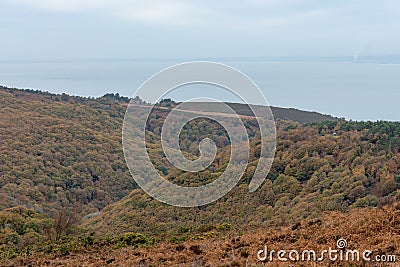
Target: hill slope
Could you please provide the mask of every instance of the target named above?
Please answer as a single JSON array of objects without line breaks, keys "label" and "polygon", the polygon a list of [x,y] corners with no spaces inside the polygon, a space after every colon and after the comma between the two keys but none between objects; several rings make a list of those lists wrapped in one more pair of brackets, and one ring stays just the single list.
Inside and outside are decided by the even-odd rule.
[{"label": "hill slope", "polygon": [[[400,256],[400,214],[399,203],[390,207],[380,208],[363,208],[355,209],[346,214],[341,212],[332,212],[324,215],[317,219],[305,220],[286,227],[256,229],[248,228],[246,232],[241,232],[235,229],[211,229],[208,235],[198,236],[184,242],[168,242],[164,241],[149,244],[137,242],[126,246],[117,247],[100,239],[84,239],[74,244],[69,240],[64,242],[68,245],[54,251],[48,250],[49,244],[44,244],[44,248],[37,250],[33,246],[28,255],[23,253],[15,258],[1,261],[3,266],[106,266],[233,266],[275,266],[347,266],[377,266],[376,262],[366,263],[362,261],[329,261],[327,254],[323,261],[313,262],[308,261],[300,262],[293,261],[280,262],[275,253],[272,262],[267,261],[263,263],[257,259],[258,251],[268,247],[268,251],[284,249],[289,250],[296,249],[300,253],[305,250],[314,250],[319,258],[322,251],[330,248],[337,249],[337,239],[345,239],[347,243],[347,249],[357,250],[361,253],[365,250],[373,251],[369,258],[374,261],[376,256],[386,256],[386,262],[381,262],[381,266],[397,266]],[[136,239],[143,241],[147,239]]]},{"label": "hill slope", "polygon": [[[94,238],[113,246],[128,242],[124,234],[128,232],[139,232],[158,242],[190,242],[194,239],[222,238],[224,231],[232,228],[240,234],[251,229],[258,231],[267,227],[289,227],[297,222],[312,220],[328,212],[351,212],[363,207],[369,211],[400,201],[400,122],[349,122],[332,119],[321,123],[323,115],[317,115],[316,122],[304,124],[313,120],[315,114],[299,112],[283,115],[277,122],[277,152],[271,171],[262,187],[254,193],[248,193],[248,185],[259,159],[260,143],[257,122],[248,113],[248,106],[229,104],[245,116],[243,120],[250,137],[250,162],[240,182],[229,194],[212,204],[195,208],[178,208],[165,205],[151,198],[136,186],[128,171],[122,154],[121,137],[122,119],[129,99],[112,94],[96,99],[4,88],[0,88],[0,145],[2,152],[0,156],[0,209],[24,206],[31,209],[18,208],[4,211],[0,215],[1,255],[16,251],[20,254],[37,241],[46,242],[50,252],[66,251],[70,253],[70,247],[78,247]],[[171,110],[161,105],[154,109],[147,126],[147,143],[150,157],[157,169],[168,179],[176,183],[191,186],[210,182],[224,171],[229,160],[230,142],[226,132],[217,123],[204,119],[193,120],[182,130],[180,147],[188,158],[198,158],[198,142],[206,137],[212,138],[218,146],[217,157],[207,169],[197,174],[185,173],[171,166],[163,154],[160,142],[160,131],[163,121]],[[59,238],[66,235],[71,235],[80,240],[76,243]],[[72,228],[67,230],[65,223],[72,218],[77,218]],[[147,243],[148,239],[135,234],[133,237]],[[285,116],[298,119],[298,121],[284,120]],[[70,214],[63,214],[67,209]],[[251,233],[249,238],[256,238]]]},{"label": "hill slope", "polygon": [[[278,137],[277,152],[271,171],[262,187],[254,193],[248,193],[248,184],[257,162],[257,152],[259,148],[257,141],[253,139],[249,167],[238,185],[227,195],[216,202],[203,207],[182,209],[164,205],[146,195],[141,189],[135,190],[121,201],[106,207],[100,215],[89,220],[84,224],[98,234],[121,233],[127,231],[137,231],[160,235],[179,232],[180,227],[193,227],[193,231],[212,225],[229,223],[237,227],[248,225],[264,226],[283,225],[306,218],[314,218],[326,211],[348,211],[353,208],[371,206],[382,206],[400,199],[400,174],[399,131],[400,123],[378,123],[372,124],[337,122],[330,124],[303,125],[291,122],[279,122],[278,127]],[[166,177],[178,183],[183,179],[190,182],[191,176],[171,170]],[[226,159],[227,151],[223,151],[217,159]],[[220,165],[216,164],[214,174],[220,174]],[[198,174],[198,178],[207,177],[208,172]],[[385,131],[384,135],[378,132]]]},{"label": "hill slope", "polygon": [[[65,206],[78,204],[83,210],[78,211],[84,214],[95,212],[127,195],[135,186],[126,167],[122,153],[121,138],[122,119],[124,115],[128,99],[118,95],[110,94],[98,99],[67,96],[66,94],[58,95],[30,90],[22,90],[0,87],[0,110],[1,143],[0,198],[0,208],[12,207],[22,205],[51,214]],[[309,116],[304,116],[299,120],[309,120]]]},{"label": "hill slope", "polygon": [[2,88],[0,92],[0,105],[1,151],[0,160],[1,164],[0,175],[0,208],[11,207],[21,205],[51,214],[63,207],[78,204],[82,207],[84,213],[95,212],[107,205],[122,198],[130,192],[134,187],[123,158],[121,145],[120,130],[125,109],[123,105],[114,101],[105,99],[97,100],[28,92],[19,90],[10,90]]}]

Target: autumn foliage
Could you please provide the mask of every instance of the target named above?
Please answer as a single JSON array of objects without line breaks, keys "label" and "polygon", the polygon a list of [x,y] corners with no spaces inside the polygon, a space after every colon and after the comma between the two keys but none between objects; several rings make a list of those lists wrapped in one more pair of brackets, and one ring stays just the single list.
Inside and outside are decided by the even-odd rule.
[{"label": "autumn foliage", "polygon": [[[183,256],[183,263],[197,262],[210,263],[243,264],[261,242],[267,241],[282,245],[301,246],[308,243],[316,247],[334,242],[333,237],[345,236],[361,246],[381,247],[398,253],[398,210],[394,204],[400,201],[400,122],[358,122],[339,120],[326,116],[290,111],[297,121],[285,120],[285,110],[280,108],[276,114],[277,136],[277,150],[272,168],[262,187],[253,193],[248,193],[248,184],[257,165],[261,146],[257,124],[245,107],[235,104],[234,108],[246,115],[243,120],[250,138],[250,162],[238,185],[228,194],[212,204],[195,208],[179,208],[166,205],[151,198],[134,183],[124,161],[121,142],[122,122],[128,99],[119,95],[109,94],[99,98],[86,98],[52,94],[35,91],[0,88],[0,164],[0,250],[3,259],[23,257],[40,265],[46,260],[51,264],[58,262],[44,258],[38,260],[37,255],[68,255],[77,265],[89,262],[92,255],[101,255],[105,261],[110,260],[103,248],[113,248],[111,264],[132,262],[154,265],[164,263],[179,264],[178,257],[157,255],[153,259],[147,255],[158,249]],[[230,140],[225,130],[215,122],[207,119],[196,119],[186,125],[181,133],[180,147],[187,158],[195,159],[199,156],[198,144],[205,137],[213,138],[218,148],[217,157],[207,169],[196,174],[183,172],[170,164],[163,153],[160,141],[160,133],[163,121],[175,103],[163,101],[154,109],[146,128],[146,142],[150,158],[161,175],[175,183],[191,187],[207,183],[217,178],[225,170],[230,154]],[[132,257],[126,261],[119,259],[122,250]],[[380,240],[377,235],[380,230],[387,232]],[[239,248],[232,239],[240,235]],[[147,105],[142,100],[134,99],[142,105]],[[311,235],[317,229],[321,235]],[[311,122],[313,118],[320,118],[315,122]],[[339,224],[347,229],[335,227]]]}]

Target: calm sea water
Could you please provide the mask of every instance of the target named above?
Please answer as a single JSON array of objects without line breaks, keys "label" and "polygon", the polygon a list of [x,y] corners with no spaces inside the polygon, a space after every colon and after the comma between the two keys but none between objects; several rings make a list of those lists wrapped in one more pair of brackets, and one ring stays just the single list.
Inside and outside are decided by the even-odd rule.
[{"label": "calm sea water", "polygon": [[[274,106],[291,107],[315,111],[355,120],[400,120],[399,104],[400,100],[400,64],[387,64],[336,62],[245,61],[222,62],[237,68],[246,74],[256,82],[264,93],[269,103]],[[181,61],[131,60],[92,60],[88,61],[7,62],[0,62],[0,84],[11,87],[39,89],[56,93],[64,92],[75,95],[92,96],[100,96],[109,92],[117,92],[126,96],[132,96],[138,87],[150,76],[168,66],[179,63]],[[235,101],[222,93],[221,97],[229,101]],[[176,94],[175,98],[184,97]]]}]

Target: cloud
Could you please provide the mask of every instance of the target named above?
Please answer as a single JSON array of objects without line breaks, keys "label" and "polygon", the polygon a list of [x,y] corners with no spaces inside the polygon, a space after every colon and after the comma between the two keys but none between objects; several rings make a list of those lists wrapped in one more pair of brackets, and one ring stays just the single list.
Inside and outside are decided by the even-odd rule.
[{"label": "cloud", "polygon": [[27,7],[49,11],[64,12],[95,12],[101,14],[148,24],[171,25],[201,25],[224,26],[231,28],[236,26],[241,27],[256,26],[259,22],[268,23],[272,25],[286,23],[290,17],[291,13],[295,13],[300,10],[293,10],[304,4],[316,1],[314,0],[250,0],[245,2],[239,1],[218,1],[206,0],[199,2],[179,0],[155,0],[151,1],[139,0],[0,0],[0,2],[6,2],[23,7]]},{"label": "cloud", "polygon": [[194,5],[184,1],[173,1],[157,0],[153,1],[135,0],[54,0],[0,0],[0,2],[6,2],[18,5],[22,7],[27,7],[50,11],[65,12],[96,12],[105,15],[110,15],[118,18],[122,18],[135,21],[154,24],[159,23],[170,25],[171,24],[191,24],[201,22],[203,17],[208,13],[204,7]]},{"label": "cloud", "polygon": [[78,11],[91,9],[104,8],[108,6],[111,1],[102,0],[16,0],[12,1],[7,1],[13,3],[21,5],[19,6],[31,7],[41,9],[57,11]]},{"label": "cloud", "polygon": [[207,12],[204,8],[183,2],[163,1],[152,1],[151,4],[147,2],[140,2],[135,4],[137,5],[126,4],[123,9],[117,8],[112,15],[122,18],[141,22],[149,24],[184,25],[202,24],[202,18]]},{"label": "cloud", "polygon": [[308,24],[309,28],[319,28],[323,25],[335,24],[342,27],[346,24],[351,25],[372,24],[371,17],[375,16],[374,12],[380,12],[380,17],[374,20],[378,21],[397,20],[399,2],[395,0],[389,0],[382,4],[369,0],[364,2],[354,1],[345,1],[341,0],[330,2],[314,0],[256,0],[240,1],[230,0],[214,1],[210,0],[196,1],[174,0],[155,0],[151,1],[139,0],[0,0],[0,3],[5,3],[54,12],[83,12],[94,13],[143,24],[162,26],[204,26],[210,28],[218,28],[227,30],[234,29],[240,30],[273,28],[280,27],[294,27]]}]

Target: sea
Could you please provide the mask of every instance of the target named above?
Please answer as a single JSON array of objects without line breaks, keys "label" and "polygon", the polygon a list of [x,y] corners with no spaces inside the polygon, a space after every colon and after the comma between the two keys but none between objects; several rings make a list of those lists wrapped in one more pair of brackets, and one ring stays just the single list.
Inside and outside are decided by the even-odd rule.
[{"label": "sea", "polygon": [[[223,63],[238,69],[254,81],[263,93],[269,104],[273,106],[286,107],[318,112],[357,121],[378,120],[400,121],[400,62],[355,61],[351,59],[335,60],[324,59],[312,60],[240,59],[213,59],[212,61]],[[133,96],[142,83],[154,74],[167,67],[192,60],[175,59],[79,59],[77,60],[66,60],[0,61],[0,85],[10,87],[35,89],[57,93],[66,93],[72,95],[98,97],[108,93],[118,93],[124,96]],[[192,97],[191,93],[186,93],[183,89],[179,93],[171,96],[174,100],[183,101],[187,98]],[[215,94],[225,101],[235,102],[234,98],[224,92]]]}]

